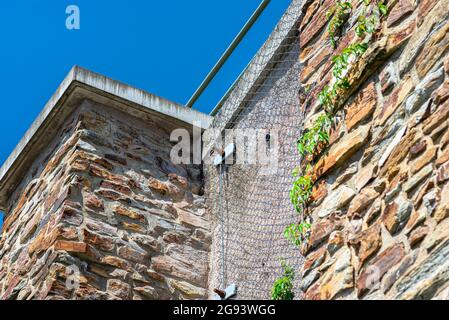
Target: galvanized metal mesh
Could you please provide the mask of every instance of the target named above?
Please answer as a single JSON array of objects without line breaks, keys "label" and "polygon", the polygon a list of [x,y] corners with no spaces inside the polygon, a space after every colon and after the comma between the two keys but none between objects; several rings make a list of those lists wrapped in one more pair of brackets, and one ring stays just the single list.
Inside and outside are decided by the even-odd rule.
[{"label": "galvanized metal mesh", "polygon": [[[210,289],[226,287],[231,284],[236,284],[238,288],[238,299],[270,299],[273,282],[282,274],[280,259],[284,259],[299,272],[303,260],[298,249],[292,245],[284,238],[283,233],[286,226],[297,221],[298,217],[289,199],[289,192],[293,181],[292,172],[298,164],[298,154],[295,146],[301,130],[302,118],[299,103],[299,74],[300,74],[298,29],[297,25],[301,14],[302,1],[294,0],[270,38],[254,59],[236,85],[215,117],[213,128],[220,129],[268,129],[279,134],[279,159],[277,172],[273,175],[261,174],[261,165],[234,164],[225,166],[222,170],[222,188],[220,188],[220,169],[210,164],[205,166],[206,176],[206,193],[214,224],[213,235],[213,245],[210,281]],[[298,288],[296,297],[300,297]]]}]

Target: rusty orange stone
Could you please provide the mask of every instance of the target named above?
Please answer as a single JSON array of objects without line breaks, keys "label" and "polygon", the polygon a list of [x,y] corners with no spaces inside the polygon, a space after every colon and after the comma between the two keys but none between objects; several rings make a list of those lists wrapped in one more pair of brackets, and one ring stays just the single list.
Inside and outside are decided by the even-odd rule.
[{"label": "rusty orange stone", "polygon": [[132,210],[126,208],[120,205],[116,205],[113,210],[116,214],[138,221],[142,223],[146,223],[146,219],[144,215]]},{"label": "rusty orange stone", "polygon": [[351,156],[364,145],[367,141],[370,135],[370,125],[365,125],[367,126],[362,126],[357,129],[346,135],[339,141],[331,147],[329,151],[319,160],[315,168],[317,176],[321,176],[325,174],[334,168],[339,165]]},{"label": "rusty orange stone", "polygon": [[405,26],[400,28],[397,31],[396,29],[392,32],[388,34],[386,49],[387,54],[391,54],[393,53],[404,44],[407,40],[411,38],[417,27],[417,24],[415,20],[410,20]]},{"label": "rusty orange stone", "polygon": [[354,100],[346,109],[346,115],[345,120],[348,131],[352,129],[361,122],[365,120],[371,116],[376,108],[377,104],[377,96],[375,87],[374,82],[370,82],[367,87],[366,87],[358,93]]},{"label": "rusty orange stone", "polygon": [[101,183],[101,187],[105,189],[110,189],[129,196],[132,192],[128,185],[117,182],[108,181],[104,181]]},{"label": "rusty orange stone", "polygon": [[424,46],[423,49],[418,56],[415,63],[417,72],[420,78],[424,78],[431,69],[440,59],[449,47],[449,21],[446,24],[433,34],[428,41]]},{"label": "rusty orange stone", "polygon": [[414,83],[411,77],[409,75],[403,82],[398,85],[397,89],[395,89],[387,100],[382,107],[380,114],[376,122],[376,126],[380,126],[384,125],[387,120],[395,113],[397,109],[403,102],[407,96],[415,87]]},{"label": "rusty orange stone", "polygon": [[84,228],[83,233],[84,241],[88,244],[90,244],[96,248],[103,251],[111,252],[114,248],[115,246],[114,239],[109,237],[99,235],[92,232]]},{"label": "rusty orange stone", "polygon": [[410,233],[409,239],[410,245],[412,248],[419,244],[422,240],[426,237],[430,230],[429,227],[425,226],[422,226],[415,229],[415,230]]},{"label": "rusty orange stone", "polygon": [[381,230],[380,223],[373,226],[350,239],[350,244],[356,246],[360,263],[360,265],[363,265],[367,259],[371,257],[381,248],[382,244]]},{"label": "rusty orange stone", "polygon": [[438,149],[437,147],[433,146],[426,150],[424,154],[423,154],[414,161],[411,166],[411,173],[414,174],[418,172],[419,171],[436,158]]},{"label": "rusty orange stone", "polygon": [[82,242],[76,242],[59,240],[55,242],[54,246],[55,250],[61,250],[69,252],[79,253],[83,253],[86,252],[86,243]]},{"label": "rusty orange stone", "polygon": [[[303,27],[303,31],[300,34],[300,46],[305,47],[327,24],[326,13],[334,3],[333,0],[325,0],[321,5],[316,13],[311,17],[310,21],[307,26]],[[313,10],[313,8],[310,9]]]},{"label": "rusty orange stone", "polygon": [[156,179],[152,178],[149,180],[149,184],[148,184],[151,189],[161,194],[165,195],[169,193],[169,187],[164,183]]},{"label": "rusty orange stone", "polygon": [[370,290],[375,287],[379,284],[382,278],[389,270],[400,262],[403,258],[405,254],[404,244],[397,244],[390,247],[375,257],[373,261],[363,270],[358,278],[357,283],[358,296],[361,297],[365,294]]}]

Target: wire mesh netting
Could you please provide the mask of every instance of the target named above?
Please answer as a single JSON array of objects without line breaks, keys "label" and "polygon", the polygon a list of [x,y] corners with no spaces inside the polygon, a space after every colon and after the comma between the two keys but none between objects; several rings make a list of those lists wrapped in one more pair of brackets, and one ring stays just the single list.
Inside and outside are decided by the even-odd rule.
[{"label": "wire mesh netting", "polygon": [[[293,180],[292,173],[298,162],[296,143],[301,130],[302,118],[299,105],[299,76],[300,72],[299,53],[299,37],[297,25],[301,14],[302,1],[293,1],[270,38],[237,82],[213,121],[213,127],[220,130],[229,129],[264,129],[279,135],[277,169],[275,174],[264,174],[260,164],[241,164],[225,165],[221,168],[210,164],[205,165],[206,177],[206,193],[213,221],[213,243],[210,280],[210,288],[224,288],[231,284],[236,284],[238,288],[237,299],[270,299],[272,286],[275,280],[282,275],[281,258],[299,272],[303,260],[298,249],[290,244],[283,235],[286,226],[297,221],[297,216],[289,198],[289,193]],[[298,298],[299,289],[295,288]]]}]

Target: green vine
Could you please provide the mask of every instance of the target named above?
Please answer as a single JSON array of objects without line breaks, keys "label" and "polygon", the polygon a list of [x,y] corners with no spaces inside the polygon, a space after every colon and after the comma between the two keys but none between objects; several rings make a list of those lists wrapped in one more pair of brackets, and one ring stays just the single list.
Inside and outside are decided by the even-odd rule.
[{"label": "green vine", "polygon": [[295,296],[293,290],[293,282],[295,275],[294,270],[291,266],[287,265],[285,261],[281,260],[283,271],[283,276],[277,280],[275,282],[272,288],[271,297],[272,295],[272,300],[293,300]]},{"label": "green vine", "polygon": [[336,0],[336,4],[326,13],[326,17],[329,22],[328,27],[328,31],[330,39],[330,42],[333,48],[336,48],[337,42],[335,38],[337,34],[341,31],[342,26],[345,24],[349,17],[349,15],[352,10],[352,4],[347,1]]},{"label": "green vine", "polygon": [[[310,218],[307,214],[307,207],[312,197],[313,189],[316,183],[313,166],[314,160],[321,152],[327,148],[330,142],[331,131],[336,122],[335,115],[341,94],[352,87],[347,76],[349,66],[362,56],[368,50],[368,42],[358,42],[350,45],[332,58],[333,66],[332,73],[335,79],[333,85],[324,87],[318,95],[318,100],[324,111],[315,121],[311,127],[303,132],[297,143],[298,151],[305,163],[305,169],[296,168],[292,174],[296,179],[290,192],[290,199],[300,217],[301,223],[288,225],[284,231],[284,236],[295,245],[299,246],[308,239],[311,227]],[[348,20],[352,7],[351,3],[336,0],[336,5],[326,14],[329,21],[328,29],[331,45],[335,48],[337,43],[335,38],[336,34]],[[358,37],[364,38],[366,34],[374,33],[381,16],[388,15],[388,9],[384,2],[377,2],[377,9],[372,16],[367,18],[364,13],[358,17],[355,31]],[[368,7],[372,0],[361,0]]]}]

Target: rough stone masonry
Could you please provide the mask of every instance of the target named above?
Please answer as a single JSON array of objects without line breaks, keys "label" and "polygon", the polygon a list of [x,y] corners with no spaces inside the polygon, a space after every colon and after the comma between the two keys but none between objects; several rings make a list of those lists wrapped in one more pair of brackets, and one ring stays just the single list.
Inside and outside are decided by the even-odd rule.
[{"label": "rough stone masonry", "polygon": [[[353,91],[338,114],[340,120],[331,137],[331,145],[319,161],[316,173],[320,178],[314,190],[312,209],[314,220],[310,242],[301,249],[306,258],[301,281],[307,299],[449,299],[449,53],[449,0],[397,0],[388,2],[389,14],[370,43],[368,50],[350,71],[349,76]],[[307,124],[318,114],[317,93],[332,79],[331,58],[349,44],[357,41],[354,29],[356,21],[349,20],[335,51],[329,46],[325,15],[333,0],[309,0],[300,27],[301,62],[305,66],[300,75],[301,86],[313,88],[304,98]],[[362,2],[352,0],[354,16],[362,9]]]},{"label": "rough stone masonry", "polygon": [[[174,165],[170,160],[170,132],[177,127],[176,119],[156,114],[135,117],[126,112],[132,107],[113,108],[115,102],[105,99],[106,92],[94,93],[94,88],[81,89],[76,87],[54,112],[69,108],[69,115],[51,139],[46,132],[39,137],[41,141],[34,145],[28,142],[30,148],[40,148],[39,156],[34,159],[26,159],[31,152],[29,148],[20,162],[32,161],[20,175],[18,184],[3,192],[8,193],[7,211],[0,246],[0,299],[195,299],[207,297],[208,258],[210,242],[208,215],[205,205],[201,166]],[[108,79],[101,79],[104,87],[117,88],[122,94],[130,88]],[[77,68],[71,73],[81,73],[97,81],[99,76]],[[57,116],[47,116],[50,127],[56,123]],[[168,108],[181,108],[160,100]],[[78,85],[77,81],[70,80],[70,85]]]}]

